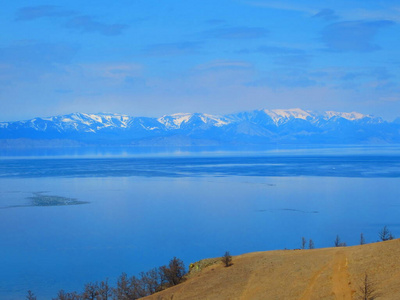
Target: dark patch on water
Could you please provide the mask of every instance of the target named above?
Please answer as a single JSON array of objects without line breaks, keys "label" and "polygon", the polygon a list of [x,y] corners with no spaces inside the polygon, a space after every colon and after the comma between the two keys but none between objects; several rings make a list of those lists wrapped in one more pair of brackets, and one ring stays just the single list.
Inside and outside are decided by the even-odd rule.
[{"label": "dark patch on water", "polygon": [[31,201],[33,207],[34,206],[56,206],[75,205],[86,204],[90,202],[80,201],[75,198],[72,198],[54,195],[44,195],[44,192],[36,192],[33,196],[26,198]]},{"label": "dark patch on water", "polygon": [[34,192],[32,196],[26,198],[29,202],[28,204],[20,205],[13,205],[2,208],[7,208],[30,207],[37,207],[58,206],[63,206],[78,205],[87,204],[90,202],[77,200],[76,198],[72,198],[55,195],[46,195],[44,194],[48,192]]}]

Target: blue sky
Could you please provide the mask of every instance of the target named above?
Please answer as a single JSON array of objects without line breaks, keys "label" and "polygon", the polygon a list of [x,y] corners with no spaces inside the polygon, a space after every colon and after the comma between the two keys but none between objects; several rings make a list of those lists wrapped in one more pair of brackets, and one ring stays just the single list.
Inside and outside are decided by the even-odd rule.
[{"label": "blue sky", "polygon": [[313,1],[227,0],[210,1],[206,0],[141,0],[91,1],[61,0],[49,2],[16,0],[3,2],[0,17],[2,32],[0,36],[0,122],[77,112],[109,112],[124,113],[135,116],[157,116],[178,112],[200,112],[219,114],[263,108],[300,108],[319,111],[329,110],[358,112],[380,116],[390,120],[400,115],[400,4],[396,1],[357,0]]}]

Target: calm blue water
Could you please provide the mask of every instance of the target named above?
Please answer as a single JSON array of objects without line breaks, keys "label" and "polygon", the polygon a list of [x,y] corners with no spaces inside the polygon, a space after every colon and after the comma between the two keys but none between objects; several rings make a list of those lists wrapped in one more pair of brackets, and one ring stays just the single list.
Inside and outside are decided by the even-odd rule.
[{"label": "calm blue water", "polygon": [[[302,236],[313,239],[316,247],[332,246],[337,233],[349,245],[358,244],[360,232],[364,232],[367,242],[377,241],[379,229],[386,225],[396,236],[400,235],[399,219],[400,207],[400,153],[393,150],[386,152],[373,151],[368,153],[343,151],[324,152],[310,151],[311,155],[288,152],[246,156],[233,155],[128,157],[82,158],[2,157],[0,163],[0,299],[22,299],[29,288],[41,299],[52,299],[60,289],[81,291],[85,282],[107,279],[113,284],[122,271],[132,275],[167,263],[175,255],[187,264],[203,258],[221,256],[228,250],[234,255],[247,252],[300,247]],[[31,200],[38,195],[60,200],[68,198],[91,203],[78,205],[41,206]]]}]

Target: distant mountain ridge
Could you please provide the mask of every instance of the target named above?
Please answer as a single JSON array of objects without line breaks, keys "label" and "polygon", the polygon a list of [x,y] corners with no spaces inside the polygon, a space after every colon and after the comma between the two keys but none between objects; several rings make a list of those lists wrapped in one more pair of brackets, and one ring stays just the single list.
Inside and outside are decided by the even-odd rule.
[{"label": "distant mountain ridge", "polygon": [[157,118],[141,117],[134,117],[122,114],[106,113],[89,114],[85,113],[74,113],[66,115],[38,118],[22,121],[0,123],[0,140],[2,145],[9,144],[16,140],[22,139],[28,143],[33,140],[47,141],[52,140],[75,142],[85,145],[175,145],[182,146],[201,145],[274,144],[278,143],[287,144],[313,144],[326,143],[335,144],[400,143],[400,121],[388,122],[379,117],[353,112],[340,112],[328,111],[321,113],[295,108],[297,109],[277,109],[271,110],[263,109],[219,116],[200,113],[178,113]]}]

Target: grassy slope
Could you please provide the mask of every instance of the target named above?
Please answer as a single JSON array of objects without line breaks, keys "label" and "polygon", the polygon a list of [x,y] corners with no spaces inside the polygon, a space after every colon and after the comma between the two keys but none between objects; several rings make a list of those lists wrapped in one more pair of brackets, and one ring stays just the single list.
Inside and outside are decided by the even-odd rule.
[{"label": "grassy slope", "polygon": [[400,299],[400,239],[396,240],[350,247],[306,250],[285,250],[249,253],[233,257],[233,265],[227,268],[219,261],[190,276],[186,282],[151,296],[144,299],[171,299],[175,300],[182,299],[320,299],[358,299],[359,288],[366,272],[375,283],[376,289],[380,294],[379,299]]}]

